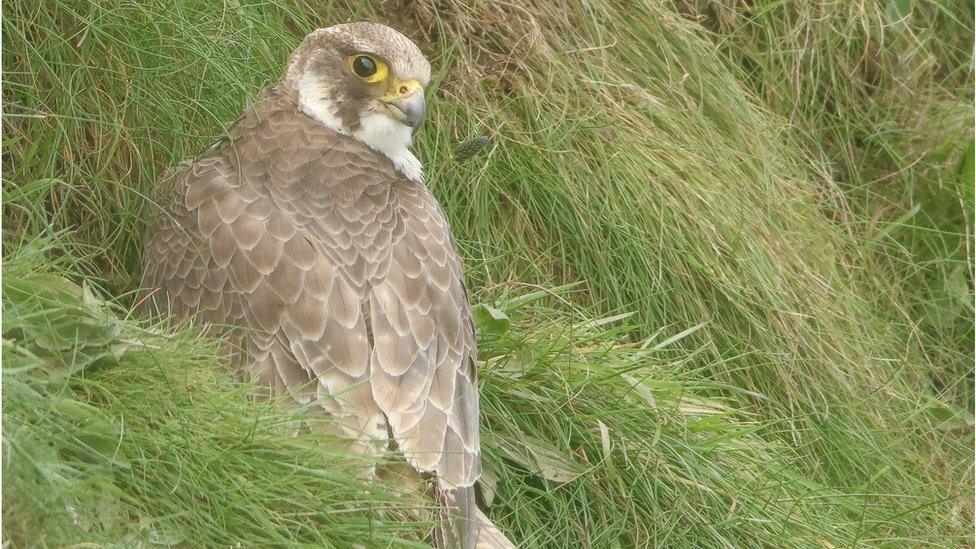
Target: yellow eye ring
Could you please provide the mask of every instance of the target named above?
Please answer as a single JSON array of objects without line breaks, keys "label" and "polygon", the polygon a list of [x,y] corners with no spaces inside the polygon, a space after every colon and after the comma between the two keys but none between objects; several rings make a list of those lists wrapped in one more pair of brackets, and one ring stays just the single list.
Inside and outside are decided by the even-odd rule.
[{"label": "yellow eye ring", "polygon": [[367,83],[376,83],[385,80],[389,73],[388,65],[381,60],[366,54],[356,54],[348,57],[347,61],[351,72],[359,77]]}]

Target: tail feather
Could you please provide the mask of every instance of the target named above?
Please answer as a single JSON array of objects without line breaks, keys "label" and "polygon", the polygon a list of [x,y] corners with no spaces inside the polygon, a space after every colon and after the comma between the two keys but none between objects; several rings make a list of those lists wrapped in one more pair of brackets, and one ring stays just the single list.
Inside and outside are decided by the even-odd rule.
[{"label": "tail feather", "polygon": [[438,495],[440,505],[441,521],[436,533],[436,544],[439,549],[474,549],[478,536],[477,507],[476,507],[474,487],[449,487],[439,486]]},{"label": "tail feather", "polygon": [[448,488],[441,486],[437,492],[442,515],[441,525],[436,529],[436,546],[441,549],[515,549],[516,547],[491,521],[476,505],[474,486]]}]

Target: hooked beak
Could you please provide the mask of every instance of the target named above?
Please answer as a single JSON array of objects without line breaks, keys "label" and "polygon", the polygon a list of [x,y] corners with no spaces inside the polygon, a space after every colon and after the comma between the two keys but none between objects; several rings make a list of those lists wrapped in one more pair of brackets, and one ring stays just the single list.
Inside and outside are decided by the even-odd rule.
[{"label": "hooked beak", "polygon": [[411,133],[416,134],[424,119],[426,106],[423,89],[416,81],[411,81],[394,85],[394,92],[383,98],[394,118],[411,128]]}]

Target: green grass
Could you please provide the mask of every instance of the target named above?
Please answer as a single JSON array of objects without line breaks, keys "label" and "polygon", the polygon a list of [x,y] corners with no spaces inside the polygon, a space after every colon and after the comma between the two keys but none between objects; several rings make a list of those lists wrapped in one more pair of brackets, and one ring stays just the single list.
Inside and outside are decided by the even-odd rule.
[{"label": "green grass", "polygon": [[[431,118],[417,147],[457,233],[475,300],[492,304],[512,319],[506,330],[484,322],[481,352],[486,464],[496,480],[491,515],[526,546],[727,546],[972,545],[972,208],[972,9],[932,1],[844,3],[770,2],[626,6],[597,1],[556,10],[489,3],[417,3],[393,13],[367,6],[242,3],[227,6],[184,0],[167,4],[11,2],[4,6],[4,375],[5,465],[5,538],[19,543],[47,531],[49,545],[167,534],[200,544],[249,540],[260,523],[264,544],[420,537],[423,519],[396,521],[415,500],[390,503],[385,490],[350,478],[350,457],[277,428],[300,419],[247,398],[189,328],[146,327],[132,312],[143,226],[156,207],[145,199],[162,169],[201,152],[264,86],[278,79],[286,55],[309,29],[353,17],[386,21],[415,37],[436,67]],[[83,322],[70,316],[55,328],[37,290],[12,298],[16,284],[39,288],[43,272],[84,284],[116,304],[93,313],[96,327],[117,326],[121,338],[141,341],[123,355],[71,369],[52,386],[34,342]],[[59,401],[78,401],[116,436],[126,464],[64,452],[85,432]],[[72,501],[94,509],[107,497],[116,519],[95,526],[71,518]],[[461,165],[450,159],[457,143],[480,134],[492,137],[484,152]],[[166,489],[177,481],[209,495],[211,509]],[[225,445],[233,448],[211,484],[206,478]],[[86,357],[83,341],[69,341],[60,350]],[[269,481],[298,463],[281,486]],[[252,487],[244,498],[234,478]],[[254,448],[233,443],[257,436]],[[203,433],[197,445],[184,432]],[[139,472],[159,471],[151,483]]]},{"label": "green grass", "polygon": [[[880,293],[891,293],[895,300],[876,305],[896,312],[893,319],[910,327],[917,351],[925,355],[929,372],[959,405],[971,410],[974,397],[970,357],[973,337],[973,310],[968,291],[972,260],[971,227],[973,138],[972,85],[973,2],[891,0],[861,4],[847,3],[759,2],[748,17],[705,3],[688,8],[718,35],[725,54],[744,71],[742,78],[767,105],[795,125],[811,154],[824,160],[823,170],[845,190],[846,208],[855,214],[844,219],[850,230],[861,237],[866,258],[880,267]],[[776,47],[785,37],[803,38],[803,47]]]}]

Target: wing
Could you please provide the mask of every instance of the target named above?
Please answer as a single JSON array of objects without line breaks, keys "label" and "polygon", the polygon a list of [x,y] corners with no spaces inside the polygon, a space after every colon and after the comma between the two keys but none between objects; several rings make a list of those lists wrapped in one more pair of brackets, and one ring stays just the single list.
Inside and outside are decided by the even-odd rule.
[{"label": "wing", "polygon": [[196,224],[196,212],[186,207],[185,196],[189,183],[201,181],[203,185],[216,189],[229,187],[227,175],[216,158],[206,157],[194,165],[181,167],[161,178],[155,197],[161,202],[162,210],[155,221],[144,250],[143,286],[149,292],[145,301],[150,313],[155,316],[171,316],[179,319],[198,314],[208,323],[218,325],[235,325],[244,317],[239,300],[229,293],[228,274],[226,270],[213,267],[204,257],[211,253]]},{"label": "wing", "polygon": [[292,213],[271,193],[261,192],[251,183],[272,176],[272,171],[295,169],[303,154],[295,154],[289,144],[306,142],[301,125],[285,113],[270,112],[252,122],[252,129],[238,123],[236,132],[257,136],[237,141],[235,149],[215,151],[183,172],[177,181],[170,213],[163,215],[146,248],[144,285],[153,292],[149,300],[151,310],[183,317],[197,313],[203,321],[238,327],[232,340],[241,349],[234,360],[276,393],[288,390],[304,402],[319,397],[327,411],[339,417],[349,434],[386,440],[386,424],[374,401],[368,380],[369,346],[360,290],[323,252]]},{"label": "wing", "polygon": [[476,347],[461,267],[446,218],[436,201],[421,183],[412,183],[398,188],[398,197],[404,212],[404,234],[394,250],[386,277],[372,288],[369,301],[369,315],[374,343],[370,359],[371,381],[374,399],[385,414],[394,437],[408,461],[421,471],[434,472],[445,487],[469,487],[480,475],[480,444],[478,426],[479,409],[475,367]]}]

